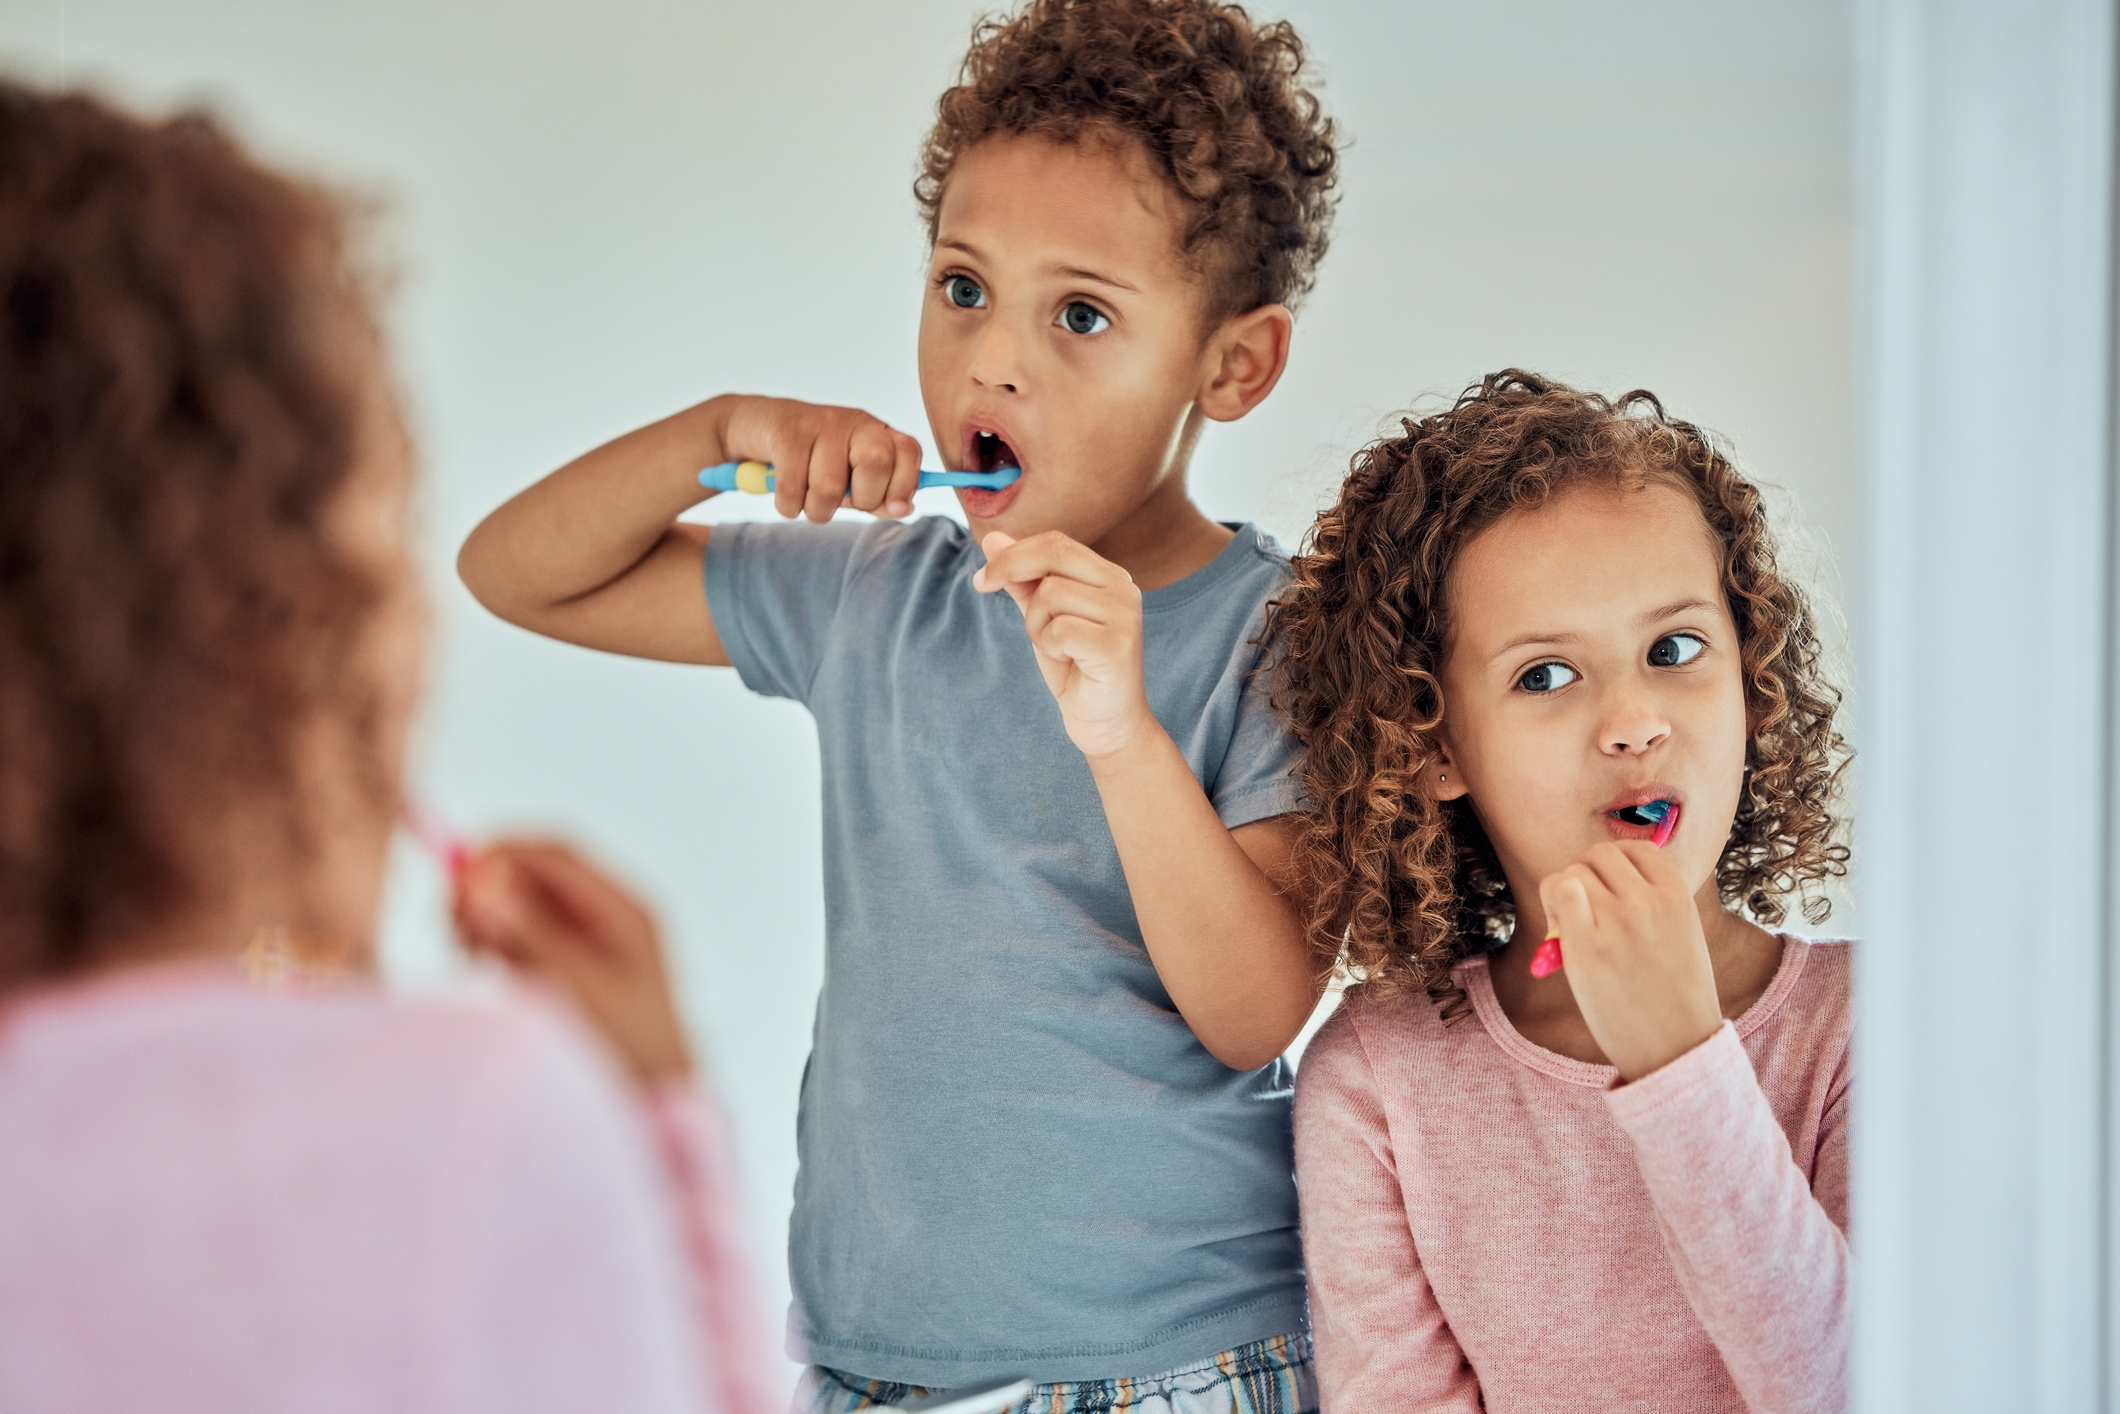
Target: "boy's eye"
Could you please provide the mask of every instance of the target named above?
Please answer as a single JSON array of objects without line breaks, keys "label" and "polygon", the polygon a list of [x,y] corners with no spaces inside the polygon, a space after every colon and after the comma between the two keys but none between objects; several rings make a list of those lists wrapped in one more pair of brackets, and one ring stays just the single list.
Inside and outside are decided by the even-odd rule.
[{"label": "boy's eye", "polygon": [[1547,693],[1566,686],[1579,679],[1579,675],[1574,669],[1557,662],[1549,662],[1534,666],[1519,677],[1518,686],[1529,693]]},{"label": "boy's eye", "polygon": [[1078,301],[1069,303],[1061,312],[1059,322],[1070,331],[1079,335],[1087,335],[1099,332],[1110,325],[1108,317],[1090,305]]},{"label": "boy's eye", "polygon": [[953,304],[961,308],[983,308],[986,302],[983,288],[975,281],[965,275],[954,275],[946,278],[944,285],[945,293]]},{"label": "boy's eye", "polygon": [[1655,666],[1679,666],[1691,661],[1704,651],[1705,643],[1695,635],[1680,633],[1663,636],[1653,644],[1648,653],[1648,661]]}]

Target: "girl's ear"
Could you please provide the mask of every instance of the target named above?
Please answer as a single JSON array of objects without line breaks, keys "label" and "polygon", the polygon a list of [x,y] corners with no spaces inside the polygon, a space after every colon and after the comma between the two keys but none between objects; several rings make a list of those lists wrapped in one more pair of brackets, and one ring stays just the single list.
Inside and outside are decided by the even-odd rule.
[{"label": "girl's ear", "polygon": [[1437,742],[1437,756],[1430,769],[1432,778],[1428,782],[1430,792],[1437,801],[1453,800],[1464,797],[1469,792],[1446,742]]}]

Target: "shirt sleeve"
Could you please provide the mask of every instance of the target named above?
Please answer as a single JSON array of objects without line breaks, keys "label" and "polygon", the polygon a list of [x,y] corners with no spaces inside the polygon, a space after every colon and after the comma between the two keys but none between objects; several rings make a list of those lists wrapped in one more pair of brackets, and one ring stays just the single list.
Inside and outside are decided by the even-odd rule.
[{"label": "shirt sleeve", "polygon": [[1393,1410],[1419,1414],[1476,1414],[1482,1407],[1480,1385],[1445,1319],[1423,1271],[1400,1189],[1390,1135],[1375,1081],[1350,1014],[1344,1006],[1317,1035],[1299,1067],[1295,1119],[1297,1178],[1320,1406],[1329,1410]]},{"label": "shirt sleeve", "polygon": [[716,1414],[690,1312],[677,1231],[639,1124],[629,1114],[618,1082],[583,1040],[553,1020],[532,1017],[516,1033],[517,1043],[492,1054],[473,1118],[479,1130],[456,1177],[455,1219],[442,1226],[451,1250],[438,1258],[448,1328],[435,1331],[434,1347],[445,1352],[434,1408],[536,1414],[603,1408],[658,1414]]},{"label": "shirt sleeve", "polygon": [[674,1084],[643,1097],[644,1110],[677,1208],[708,1367],[719,1383],[719,1406],[728,1414],[780,1414],[783,1406],[766,1363],[770,1347],[760,1319],[757,1291],[744,1246],[727,1117],[712,1097],[690,1084]]},{"label": "shirt sleeve", "polygon": [[850,571],[868,526],[857,524],[810,525],[731,522],[712,527],[704,555],[706,597],[716,632],[745,685],[757,693],[808,702],[810,687],[827,650],[831,629],[843,602]]},{"label": "shirt sleeve", "polygon": [[[1827,1115],[1819,1150],[1821,1172],[1811,1181],[1799,1169],[1732,1024],[1727,1021],[1709,1040],[1654,1073],[1606,1094],[1611,1113],[1631,1137],[1666,1246],[1682,1288],[1753,1414],[1844,1410],[1848,1405],[1851,1332],[1850,1256],[1844,1228],[1847,1150],[1845,1088]],[[1842,1212],[1829,1213],[1823,1195],[1835,1195]]]},{"label": "shirt sleeve", "polygon": [[[1227,829],[1304,809],[1301,787],[1293,773],[1303,757],[1300,746],[1273,705],[1271,669],[1264,651],[1247,644],[1237,712],[1228,752],[1214,782],[1210,800]],[[1263,608],[1250,636],[1255,638],[1263,623]]]}]

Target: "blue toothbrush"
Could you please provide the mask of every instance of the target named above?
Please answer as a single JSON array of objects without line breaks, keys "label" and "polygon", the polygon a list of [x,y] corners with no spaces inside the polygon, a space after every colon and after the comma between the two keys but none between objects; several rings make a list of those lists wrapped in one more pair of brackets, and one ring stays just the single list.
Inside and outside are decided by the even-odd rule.
[{"label": "blue toothbrush", "polygon": [[[753,460],[726,462],[708,467],[699,472],[698,479],[702,487],[723,492],[739,491],[754,494],[771,493],[775,482],[771,464]],[[968,487],[999,490],[1012,484],[1022,476],[1021,468],[1010,466],[987,472],[921,471],[918,487]]]}]

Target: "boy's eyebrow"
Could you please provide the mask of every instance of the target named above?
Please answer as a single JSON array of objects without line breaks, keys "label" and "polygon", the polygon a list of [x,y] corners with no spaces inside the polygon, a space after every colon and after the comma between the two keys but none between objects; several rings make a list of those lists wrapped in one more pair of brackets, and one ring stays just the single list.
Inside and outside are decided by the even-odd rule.
[{"label": "boy's eyebrow", "polygon": [[[1138,287],[1116,277],[1083,267],[1056,264],[1052,269],[1055,274],[1068,278],[1085,280],[1135,294],[1140,293]],[[947,248],[960,252],[976,261],[985,260],[983,252],[969,242],[953,237],[936,240],[936,249]]]},{"label": "boy's eyebrow", "polygon": [[1055,273],[1066,277],[1085,280],[1132,293],[1141,293],[1137,287],[1115,277],[1080,267],[1062,266],[1055,269]]}]

